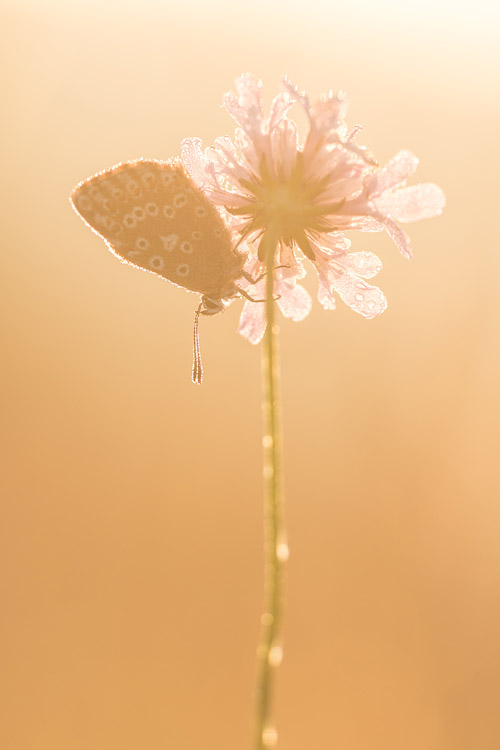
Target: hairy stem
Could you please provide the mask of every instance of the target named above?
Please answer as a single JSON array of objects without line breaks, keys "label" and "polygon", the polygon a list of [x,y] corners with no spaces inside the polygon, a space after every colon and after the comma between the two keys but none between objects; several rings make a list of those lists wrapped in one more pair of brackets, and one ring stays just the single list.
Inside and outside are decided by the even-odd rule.
[{"label": "hairy stem", "polygon": [[265,604],[265,609],[261,619],[261,636],[257,654],[258,668],[256,697],[257,703],[255,750],[263,750],[276,745],[277,736],[272,713],[274,678],[276,667],[280,664],[283,654],[281,636],[283,585],[283,570],[288,554],[284,517],[284,503],[281,474],[281,433],[279,396],[278,329],[275,322],[274,282],[275,254],[278,242],[277,237],[268,229],[262,240],[265,245],[265,254],[267,270],[266,281],[266,304],[267,326],[262,349],[263,393],[263,464],[264,486]]}]

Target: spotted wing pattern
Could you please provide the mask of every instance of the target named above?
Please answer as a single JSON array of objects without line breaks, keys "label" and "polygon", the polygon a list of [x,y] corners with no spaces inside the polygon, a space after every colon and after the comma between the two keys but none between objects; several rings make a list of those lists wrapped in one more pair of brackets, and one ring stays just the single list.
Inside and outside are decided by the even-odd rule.
[{"label": "spotted wing pattern", "polygon": [[70,196],[76,210],[90,227],[104,239],[111,251],[123,261],[159,275],[184,288],[219,299],[236,294],[235,283],[241,275],[244,257],[233,249],[230,235],[218,211],[186,174],[179,163],[148,160],[121,163],[78,184]]}]

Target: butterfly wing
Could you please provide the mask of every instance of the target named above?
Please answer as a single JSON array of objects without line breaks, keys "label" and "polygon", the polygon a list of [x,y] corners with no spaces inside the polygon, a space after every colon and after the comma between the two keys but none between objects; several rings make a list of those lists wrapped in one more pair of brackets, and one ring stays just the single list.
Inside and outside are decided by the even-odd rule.
[{"label": "butterfly wing", "polygon": [[101,172],[77,185],[70,196],[73,206],[89,226],[104,239],[111,251],[123,261],[161,276],[186,289],[218,298],[225,297],[241,274],[244,258],[233,249],[229,232],[217,210],[186,174],[180,164],[174,161],[137,160],[120,164]]}]

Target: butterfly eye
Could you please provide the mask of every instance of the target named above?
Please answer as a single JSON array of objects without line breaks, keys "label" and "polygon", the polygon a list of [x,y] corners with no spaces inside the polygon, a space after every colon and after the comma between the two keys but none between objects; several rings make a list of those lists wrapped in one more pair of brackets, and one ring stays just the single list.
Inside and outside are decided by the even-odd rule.
[{"label": "butterfly eye", "polygon": [[147,172],[143,174],[142,174],[140,178],[142,183],[146,188],[150,190],[154,188],[156,182],[155,177],[151,172]]},{"label": "butterfly eye", "polygon": [[136,226],[137,222],[135,218],[132,214],[126,214],[123,218],[123,226],[129,229],[133,228]]},{"label": "butterfly eye", "polygon": [[168,187],[172,185],[175,179],[174,174],[171,172],[165,172],[161,174],[161,178],[162,182],[165,187]]},{"label": "butterfly eye", "polygon": [[102,222],[103,226],[108,230],[115,233],[120,231],[121,229],[120,225],[110,216],[102,216]]},{"label": "butterfly eye", "polygon": [[165,205],[163,208],[163,215],[167,218],[172,219],[175,215],[175,211],[173,207],[169,205]]},{"label": "butterfly eye", "polygon": [[145,238],[141,237],[140,237],[136,240],[135,245],[135,247],[140,250],[145,251],[149,248],[150,244]]},{"label": "butterfly eye", "polygon": [[193,246],[188,242],[183,242],[180,247],[181,251],[185,253],[186,254],[191,254],[193,251]]},{"label": "butterfly eye", "polygon": [[163,249],[168,252],[172,252],[178,244],[179,238],[177,234],[171,234],[167,236],[162,236],[160,237],[162,241],[163,245]]},{"label": "butterfly eye", "polygon": [[159,212],[159,208],[158,207],[155,203],[150,202],[146,204],[145,208],[149,216],[153,217],[157,216]]},{"label": "butterfly eye", "polygon": [[185,277],[189,274],[189,266],[186,264],[179,264],[176,269],[176,273],[178,276]]},{"label": "butterfly eye", "polygon": [[176,195],[175,194],[173,201],[173,203],[176,208],[180,208],[186,205],[187,201],[187,197],[184,193],[180,193]]},{"label": "butterfly eye", "polygon": [[142,221],[146,218],[146,214],[145,210],[141,207],[140,206],[136,206],[133,210],[133,214],[136,219],[140,221]]},{"label": "butterfly eye", "polygon": [[164,269],[165,264],[163,259],[161,256],[155,255],[156,256],[151,256],[149,259],[149,265],[152,269],[156,271],[160,271]]},{"label": "butterfly eye", "polygon": [[133,180],[129,180],[126,185],[126,188],[130,195],[134,197],[138,197],[140,193],[140,188],[137,182]]}]

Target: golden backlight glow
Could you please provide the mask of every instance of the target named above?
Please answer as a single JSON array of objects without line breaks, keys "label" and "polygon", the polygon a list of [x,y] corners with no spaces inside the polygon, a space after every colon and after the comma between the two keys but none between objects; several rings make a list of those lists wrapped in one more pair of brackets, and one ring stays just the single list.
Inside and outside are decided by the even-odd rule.
[{"label": "golden backlight glow", "polygon": [[[266,106],[284,74],[315,98],[323,91],[344,89],[349,97],[348,124],[364,123],[360,137],[384,163],[403,148],[419,156],[418,181],[440,184],[448,198],[444,216],[410,226],[414,259],[406,262],[385,234],[350,234],[354,250],[375,252],[384,262],[379,279],[390,304],[377,319],[365,320],[343,305],[325,313],[318,304],[301,324],[279,319],[288,537],[278,551],[288,558],[284,639],[271,654],[282,662],[277,675],[276,725],[282,750],[497,750],[500,746],[500,490],[498,463],[500,353],[497,140],[500,127],[498,9],[493,3],[297,2],[218,3],[126,2],[3,2],[1,16],[3,158],[2,162],[3,270],[3,416],[1,491],[0,747],[4,750],[237,750],[250,747],[255,659],[262,599],[260,352],[236,334],[241,302],[203,324],[204,386],[196,389],[189,380],[195,295],[118,262],[72,212],[67,195],[80,180],[121,161],[178,157],[181,139],[197,135],[208,145],[234,126],[219,104],[237,75],[248,70],[263,78]],[[311,273],[304,283],[315,297],[318,283]],[[266,741],[273,748],[277,730],[268,726]]]}]

